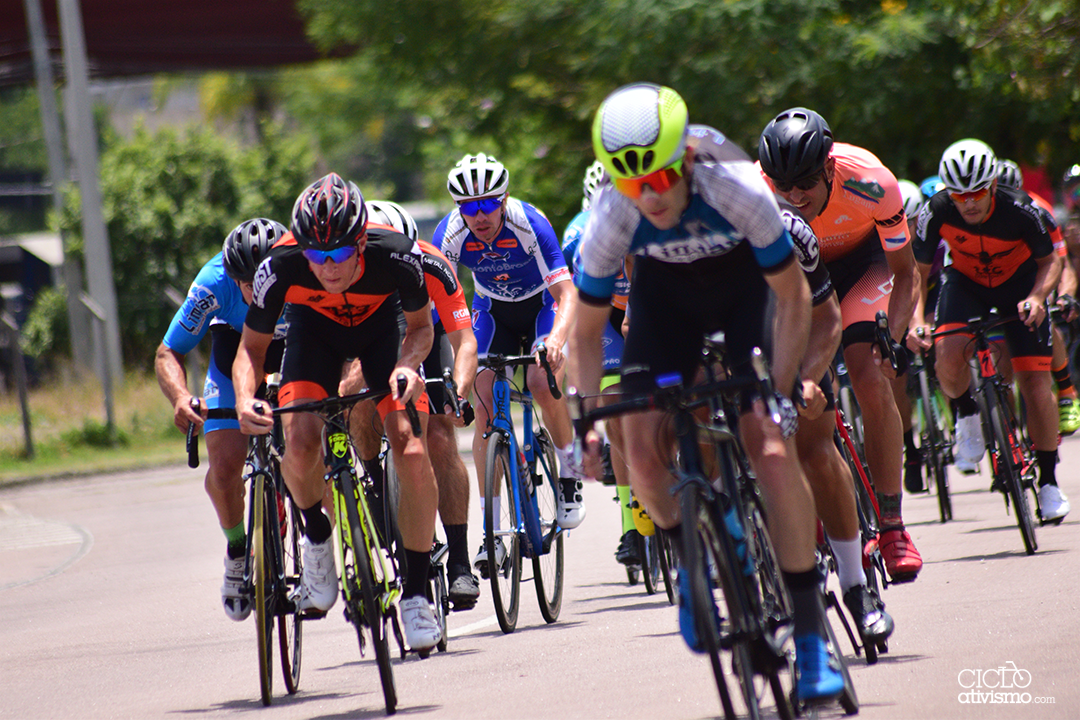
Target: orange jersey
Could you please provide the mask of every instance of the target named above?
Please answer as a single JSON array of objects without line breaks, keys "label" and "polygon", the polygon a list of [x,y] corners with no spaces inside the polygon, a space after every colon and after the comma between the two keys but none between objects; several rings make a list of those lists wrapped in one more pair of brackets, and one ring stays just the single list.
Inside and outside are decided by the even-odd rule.
[{"label": "orange jersey", "polygon": [[1056,254],[1064,259],[1068,254],[1066,245],[1062,231],[1055,218],[1052,207],[1048,201],[1042,196],[1032,192],[1028,193],[1035,205],[1045,211],[1046,215],[1044,219],[1050,231],[1050,236],[1053,241]]},{"label": "orange jersey", "polygon": [[885,251],[895,251],[909,244],[910,238],[902,198],[895,176],[869,151],[849,144],[835,143],[831,155],[835,160],[835,171],[830,195],[824,211],[809,224],[818,238],[822,259],[828,263],[844,257],[878,236]]}]

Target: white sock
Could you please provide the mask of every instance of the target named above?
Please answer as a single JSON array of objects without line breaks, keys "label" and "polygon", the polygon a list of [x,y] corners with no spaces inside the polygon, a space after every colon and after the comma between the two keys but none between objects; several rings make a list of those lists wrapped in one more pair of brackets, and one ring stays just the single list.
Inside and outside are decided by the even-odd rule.
[{"label": "white sock", "polygon": [[861,538],[857,537],[850,540],[837,540],[830,538],[830,544],[837,563],[837,572],[842,592],[846,592],[852,587],[866,584],[866,578],[862,562],[863,552]]},{"label": "white sock", "polygon": [[575,479],[579,476],[574,472],[572,460],[574,452],[574,444],[572,442],[563,448],[556,448],[556,452],[559,462],[560,478],[571,478]]}]

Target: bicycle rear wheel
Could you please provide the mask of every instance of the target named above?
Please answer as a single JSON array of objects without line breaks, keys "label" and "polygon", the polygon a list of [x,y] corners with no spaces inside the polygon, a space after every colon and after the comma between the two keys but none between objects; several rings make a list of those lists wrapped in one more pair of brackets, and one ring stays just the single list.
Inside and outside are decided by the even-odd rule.
[{"label": "bicycle rear wheel", "polygon": [[372,559],[369,554],[373,547],[366,541],[357,503],[357,495],[360,491],[351,472],[343,472],[340,481],[348,524],[348,541],[345,554],[344,580],[350,585],[347,595],[349,617],[356,629],[362,653],[365,643],[363,634],[365,626],[371,635],[388,715],[396,712],[397,697],[387,630],[387,619],[382,609],[379,596],[379,586],[373,571]]},{"label": "bicycle rear wheel", "polygon": [[[504,432],[496,431],[488,438],[485,474],[485,548],[488,558],[486,575],[490,581],[492,596],[498,622],[503,633],[512,633],[516,628],[520,599],[521,559],[512,485],[510,443]],[[505,558],[500,565],[500,555]]]},{"label": "bicycle rear wheel", "polygon": [[921,449],[928,475],[928,481],[933,482],[937,495],[940,519],[943,524],[952,518],[951,500],[947,475],[946,462],[947,430],[938,400],[924,369],[920,376],[920,401],[924,423],[921,441],[922,445]]},{"label": "bicycle rear wheel", "polygon": [[253,534],[251,541],[254,557],[255,611],[261,699],[263,705],[270,705],[272,697],[273,671],[272,667],[273,653],[272,633],[274,621],[270,575],[271,567],[269,543],[273,541],[268,528],[269,522],[267,515],[267,476],[262,472],[254,472],[250,478],[254,486],[252,494]]},{"label": "bicycle rear wheel", "polygon": [[994,474],[1002,486],[1002,490],[1007,493],[1007,502],[1011,501],[1015,518],[1021,533],[1026,554],[1033,555],[1038,547],[1035,532],[1035,524],[1027,494],[1021,475],[1023,459],[1014,424],[1010,420],[1010,413],[1003,399],[996,390],[987,395],[996,452],[994,467]]},{"label": "bicycle rear wheel", "polygon": [[302,556],[299,543],[302,535],[302,516],[299,509],[286,494],[283,485],[277,494],[278,502],[283,503],[285,520],[282,528],[283,534],[282,547],[282,578],[278,602],[285,606],[285,612],[278,612],[279,646],[283,675],[288,692],[293,695],[298,690],[301,671],[302,645],[302,627],[301,612],[295,603],[290,606],[287,599],[293,589],[300,586],[302,573]]},{"label": "bicycle rear wheel", "polygon": [[536,463],[531,478],[534,488],[536,504],[525,508],[527,517],[531,516],[534,506],[538,514],[539,531],[543,538],[543,546],[532,557],[535,588],[541,613],[547,623],[554,623],[559,617],[563,592],[564,552],[563,534],[557,525],[558,468],[553,444],[544,429],[540,428],[535,435]]},{"label": "bicycle rear wheel", "polygon": [[[445,566],[441,559],[431,562],[429,573],[428,599],[434,606],[436,619],[441,631],[441,638],[435,647],[441,652],[446,652],[448,638],[447,617],[450,609]],[[437,554],[433,551],[433,557]]]},{"label": "bicycle rear wheel", "polygon": [[661,573],[657,534],[649,536],[639,536],[637,541],[639,554],[642,561],[642,572],[646,593],[652,595],[658,592]]},{"label": "bicycle rear wheel", "polygon": [[669,603],[673,606],[676,602],[675,591],[675,562],[670,541],[664,531],[658,529],[654,536],[657,546],[657,551],[661,575],[664,583],[666,595]]}]

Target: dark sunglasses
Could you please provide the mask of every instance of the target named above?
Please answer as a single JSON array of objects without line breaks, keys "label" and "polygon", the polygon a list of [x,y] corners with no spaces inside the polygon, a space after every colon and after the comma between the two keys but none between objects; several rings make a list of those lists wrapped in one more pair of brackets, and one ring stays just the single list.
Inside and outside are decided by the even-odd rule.
[{"label": "dark sunglasses", "polygon": [[328,260],[338,264],[342,263],[357,254],[358,249],[357,245],[349,245],[326,251],[314,249],[303,249],[303,256],[310,262],[319,265],[325,264]]},{"label": "dark sunglasses", "polygon": [[462,214],[472,217],[481,212],[485,214],[490,214],[502,206],[503,200],[501,196],[496,198],[486,198],[459,203],[459,208]]},{"label": "dark sunglasses", "polygon": [[773,179],[773,185],[776,190],[780,192],[790,192],[793,188],[797,188],[802,191],[806,192],[811,190],[817,186],[823,177],[823,170],[813,175],[793,183],[788,183]]}]

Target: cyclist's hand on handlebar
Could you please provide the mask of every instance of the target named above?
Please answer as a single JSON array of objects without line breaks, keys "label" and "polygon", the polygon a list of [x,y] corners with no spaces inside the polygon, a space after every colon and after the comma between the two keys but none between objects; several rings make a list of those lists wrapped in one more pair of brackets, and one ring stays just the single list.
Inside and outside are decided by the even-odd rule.
[{"label": "cyclist's hand on handlebar", "polygon": [[[565,361],[565,356],[562,351],[561,347],[544,343],[540,347],[546,349],[547,359],[553,373],[558,373]],[[539,348],[535,354],[538,366],[540,365],[540,351]]]},{"label": "cyclist's hand on handlebar", "polygon": [[182,398],[178,399],[174,409],[174,423],[182,432],[187,432],[189,425],[194,423],[198,426],[202,425],[205,419],[206,405],[199,398],[189,395]]},{"label": "cyclist's hand on handlebar", "polygon": [[269,433],[273,427],[273,415],[269,406],[262,400],[251,398],[238,398],[236,404],[236,410],[242,433],[249,435],[259,435]]},{"label": "cyclist's hand on handlebar", "polygon": [[1029,296],[1018,303],[1017,310],[1019,316],[1026,326],[1033,330],[1037,328],[1046,317],[1046,309],[1044,303],[1040,302]]},{"label": "cyclist's hand on handlebar", "polygon": [[[581,463],[585,473],[589,478],[598,479],[604,477],[604,471],[602,455],[603,440],[595,429],[589,429],[581,443]],[[579,442],[575,440],[575,446]]]},{"label": "cyclist's hand on handlebar", "polygon": [[933,346],[932,336],[933,328],[927,325],[920,325],[910,329],[905,339],[905,344],[908,349],[915,353],[924,353],[929,350]]},{"label": "cyclist's hand on handlebar", "polygon": [[390,376],[393,379],[402,375],[406,376],[407,384],[406,390],[403,396],[399,395],[396,381],[391,382],[392,394],[394,399],[403,403],[408,401],[417,402],[420,398],[425,390],[425,383],[415,369],[404,367],[395,367]]},{"label": "cyclist's hand on handlebar", "polygon": [[1080,303],[1070,295],[1067,294],[1058,296],[1056,303],[1062,310],[1065,323],[1072,322],[1080,316]]},{"label": "cyclist's hand on handlebar", "polygon": [[803,403],[796,406],[799,415],[809,420],[813,420],[819,417],[825,409],[827,402],[826,396],[818,383],[813,381],[804,379],[802,382],[802,389]]}]

